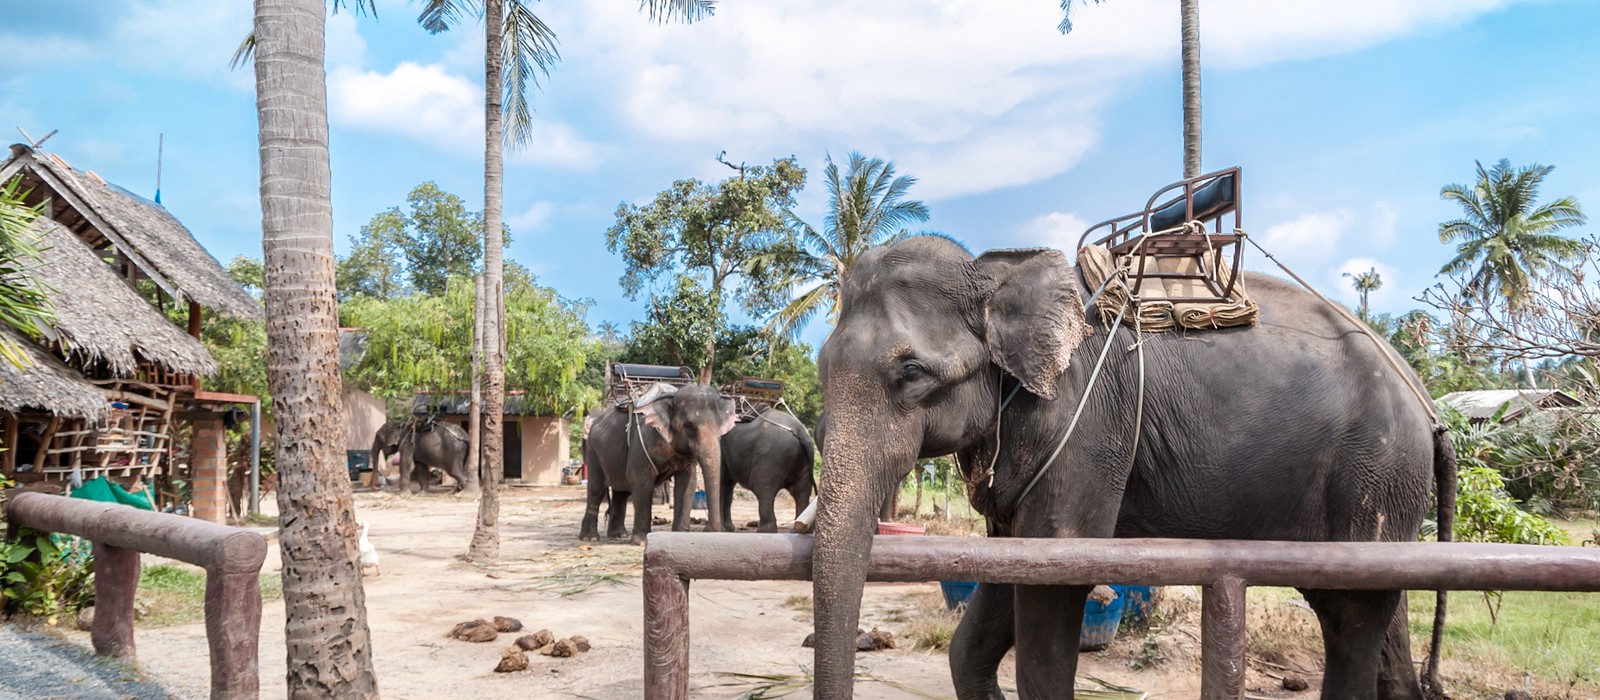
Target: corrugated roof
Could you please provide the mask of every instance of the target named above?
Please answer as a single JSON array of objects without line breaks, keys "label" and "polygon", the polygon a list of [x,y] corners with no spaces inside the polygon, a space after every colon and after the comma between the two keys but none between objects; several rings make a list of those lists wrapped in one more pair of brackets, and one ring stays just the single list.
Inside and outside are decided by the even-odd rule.
[{"label": "corrugated roof", "polygon": [[1485,420],[1491,418],[1503,405],[1512,404],[1501,420],[1507,421],[1516,418],[1531,408],[1546,408],[1580,406],[1581,401],[1561,390],[1546,389],[1542,390],[1488,390],[1455,392],[1439,397],[1438,403],[1456,410],[1474,420]]}]

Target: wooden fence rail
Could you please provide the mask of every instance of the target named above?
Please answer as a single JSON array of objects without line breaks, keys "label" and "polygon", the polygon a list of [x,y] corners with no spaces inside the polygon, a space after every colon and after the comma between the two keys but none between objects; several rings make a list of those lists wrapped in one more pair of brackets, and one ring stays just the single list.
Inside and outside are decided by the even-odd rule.
[{"label": "wooden fence rail", "polygon": [[266,538],[243,530],[184,517],[141,510],[127,506],[35,493],[14,494],[5,504],[8,528],[23,526],[43,531],[67,533],[90,540],[93,544],[96,604],[90,637],[97,654],[130,660],[136,658],[133,630],[134,598],[140,574],[141,551],[199,566],[206,570],[205,618],[211,665],[211,697],[215,699],[257,698],[259,694],[258,648],[262,605],[258,580],[267,550]]},{"label": "wooden fence rail", "polygon": [[[991,583],[1089,585],[1108,583],[1204,586],[1202,609],[1202,698],[1236,700],[1242,697],[1245,662],[1244,594],[1247,585],[1360,590],[1481,590],[1600,591],[1600,548],[1456,543],[1371,543],[1216,541],[1159,539],[1037,539],[879,536],[874,539],[867,580],[902,582],[961,580]],[[689,663],[688,585],[691,579],[752,580],[810,580],[813,542],[810,536],[721,533],[651,533],[646,542],[644,581],[644,652],[645,696],[650,700],[681,700],[688,697]]]}]

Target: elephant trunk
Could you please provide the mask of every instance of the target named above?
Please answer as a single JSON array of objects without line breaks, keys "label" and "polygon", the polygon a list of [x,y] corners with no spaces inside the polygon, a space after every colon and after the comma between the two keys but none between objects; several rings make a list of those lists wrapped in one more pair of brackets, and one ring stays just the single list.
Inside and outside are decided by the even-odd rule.
[{"label": "elephant trunk", "polygon": [[850,698],[853,692],[854,660],[861,602],[876,525],[877,505],[896,481],[897,465],[910,464],[916,453],[909,447],[920,442],[888,431],[892,438],[885,440],[883,430],[867,430],[860,416],[830,414],[828,439],[824,447],[822,476],[819,480],[813,566],[816,642],[814,656],[816,698]]},{"label": "elephant trunk", "polygon": [[383,469],[386,459],[384,452],[387,446],[385,439],[384,431],[381,428],[374,436],[370,452],[371,466],[376,476],[387,478],[384,468]]},{"label": "elephant trunk", "polygon": [[721,436],[714,430],[702,430],[698,438],[700,444],[696,451],[699,456],[707,505],[707,515],[706,532],[720,531],[723,520],[721,497],[722,464],[721,459]]}]

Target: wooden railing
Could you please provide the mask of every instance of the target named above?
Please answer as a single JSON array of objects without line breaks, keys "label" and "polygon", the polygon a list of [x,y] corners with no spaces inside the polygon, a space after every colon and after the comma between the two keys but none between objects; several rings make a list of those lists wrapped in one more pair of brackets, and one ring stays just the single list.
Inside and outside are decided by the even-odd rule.
[{"label": "wooden railing", "polygon": [[72,534],[92,541],[96,603],[90,638],[97,654],[134,661],[134,600],[140,574],[141,551],[198,565],[207,571],[204,607],[211,668],[211,697],[215,699],[257,698],[259,694],[259,666],[258,649],[262,604],[258,580],[268,546],[264,537],[244,530],[173,515],[150,512],[127,506],[29,492],[13,495],[5,504],[8,526]]},{"label": "wooden railing", "polygon": [[[867,576],[869,581],[913,582],[951,580],[1030,585],[1096,585],[1110,582],[1151,585],[1202,585],[1202,699],[1235,700],[1243,697],[1245,662],[1245,591],[1247,585],[1356,590],[1483,590],[1600,591],[1600,549],[1497,544],[1220,541],[1156,539],[1049,539],[875,536]],[[752,580],[810,580],[812,573],[812,537],[794,535],[652,532],[646,542],[644,580],[644,687],[648,700],[679,700],[688,697],[689,652],[688,585],[691,579]]]}]

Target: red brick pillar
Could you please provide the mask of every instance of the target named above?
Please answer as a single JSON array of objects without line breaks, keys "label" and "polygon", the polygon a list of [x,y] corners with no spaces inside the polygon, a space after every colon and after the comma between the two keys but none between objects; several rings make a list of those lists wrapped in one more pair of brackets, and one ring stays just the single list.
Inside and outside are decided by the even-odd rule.
[{"label": "red brick pillar", "polygon": [[221,419],[217,418],[198,418],[193,421],[193,443],[190,450],[191,462],[190,468],[193,493],[192,509],[194,517],[216,523],[225,524],[227,511],[227,471],[226,432]]}]

